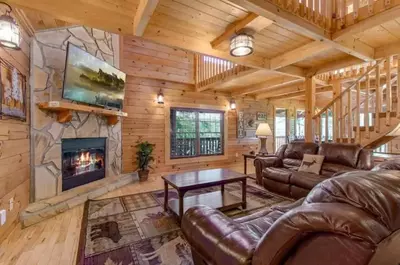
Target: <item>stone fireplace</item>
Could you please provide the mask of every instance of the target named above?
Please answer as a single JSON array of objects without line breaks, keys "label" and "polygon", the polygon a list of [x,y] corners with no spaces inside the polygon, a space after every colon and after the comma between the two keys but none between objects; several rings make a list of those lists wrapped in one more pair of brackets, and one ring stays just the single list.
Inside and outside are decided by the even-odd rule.
[{"label": "stone fireplace", "polygon": [[106,138],[80,138],[76,139],[63,139],[62,142],[62,186],[62,192],[91,182],[105,178],[106,150]]},{"label": "stone fireplace", "polygon": [[[32,166],[33,164],[31,187],[31,203],[54,197],[90,182],[102,178],[117,177],[121,175],[121,121],[114,125],[108,125],[106,118],[93,113],[73,112],[72,122],[64,123],[58,123],[56,114],[40,109],[36,103],[62,100],[62,91],[67,45],[70,42],[107,63],[119,68],[119,39],[118,35],[86,27],[79,26],[36,32],[31,47],[31,58],[32,62],[31,73],[31,123],[32,131],[31,144]],[[78,150],[71,150],[75,146]]]}]

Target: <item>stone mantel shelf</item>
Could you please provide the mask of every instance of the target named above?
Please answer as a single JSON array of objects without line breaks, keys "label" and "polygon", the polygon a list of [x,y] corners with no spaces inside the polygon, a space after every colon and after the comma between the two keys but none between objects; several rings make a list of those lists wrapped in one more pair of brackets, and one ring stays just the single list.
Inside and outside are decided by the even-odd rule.
[{"label": "stone mantel shelf", "polygon": [[116,111],[104,109],[98,107],[94,107],[67,102],[61,101],[52,101],[46,102],[38,103],[39,108],[57,113],[57,121],[61,123],[66,123],[72,121],[72,111],[84,112],[93,113],[104,116],[107,118],[108,125],[115,125],[118,121],[118,117],[127,117],[128,115],[127,113],[120,111]]}]

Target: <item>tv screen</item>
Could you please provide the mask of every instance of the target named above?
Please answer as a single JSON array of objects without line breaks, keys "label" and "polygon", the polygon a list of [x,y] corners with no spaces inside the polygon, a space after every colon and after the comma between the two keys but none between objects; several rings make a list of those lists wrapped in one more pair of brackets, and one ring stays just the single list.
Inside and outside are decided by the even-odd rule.
[{"label": "tv screen", "polygon": [[92,55],[72,44],[68,43],[66,64],[63,91],[63,98],[75,101],[104,107],[117,109],[121,110],[123,106],[125,81],[126,79],[126,74],[105,62]]}]

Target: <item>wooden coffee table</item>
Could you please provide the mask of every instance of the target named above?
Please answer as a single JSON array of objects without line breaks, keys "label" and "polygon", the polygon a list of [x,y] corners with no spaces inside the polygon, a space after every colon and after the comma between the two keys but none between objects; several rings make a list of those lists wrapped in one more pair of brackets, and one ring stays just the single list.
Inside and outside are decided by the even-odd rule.
[{"label": "wooden coffee table", "polygon": [[[244,210],[246,207],[246,183],[248,176],[228,169],[213,169],[211,170],[205,170],[182,173],[174,174],[162,177],[164,180],[164,191],[165,195],[164,200],[164,208],[166,212],[169,209],[178,216],[179,221],[186,210],[196,205],[206,205],[219,210],[224,211],[242,206]],[[242,182],[242,199],[224,192],[224,185],[235,182]],[[221,190],[187,197],[183,198],[187,191],[203,188],[210,187],[213,186],[221,186]],[[178,191],[179,199],[168,200],[168,184]]]}]

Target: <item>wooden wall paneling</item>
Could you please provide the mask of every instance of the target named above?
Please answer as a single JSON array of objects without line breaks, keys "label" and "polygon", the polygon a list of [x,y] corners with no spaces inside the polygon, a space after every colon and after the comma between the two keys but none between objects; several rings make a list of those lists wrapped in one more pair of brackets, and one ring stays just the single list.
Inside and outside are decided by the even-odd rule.
[{"label": "wooden wall paneling", "polygon": [[[0,227],[0,241],[6,237],[19,222],[19,212],[29,204],[30,188],[30,127],[29,112],[30,106],[29,82],[27,83],[27,121],[23,121],[12,119],[6,116],[0,117],[0,209],[5,209],[7,213],[6,223]],[[26,76],[28,82],[29,79],[30,57],[30,37],[22,30],[21,50],[13,50],[0,47],[0,57],[8,61]],[[14,207],[10,211],[10,200],[12,197],[14,201]]]}]

